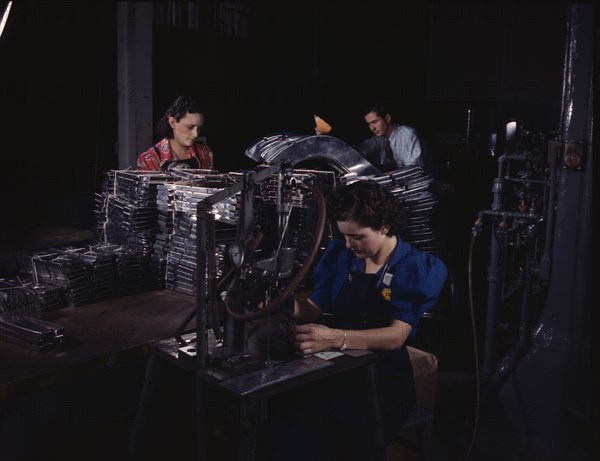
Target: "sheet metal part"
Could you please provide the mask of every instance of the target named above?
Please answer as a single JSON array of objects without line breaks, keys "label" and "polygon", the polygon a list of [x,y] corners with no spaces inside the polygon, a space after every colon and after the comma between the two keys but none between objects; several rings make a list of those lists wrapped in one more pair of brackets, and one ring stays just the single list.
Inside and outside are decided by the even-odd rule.
[{"label": "sheet metal part", "polygon": [[[140,171],[112,171],[107,174],[102,195],[96,199],[96,215],[99,220],[96,234],[106,241],[120,243],[130,248],[141,256],[142,272],[146,275],[144,283],[157,289],[168,287],[176,290],[179,285],[185,294],[193,294],[194,283],[188,269],[195,269],[195,215],[198,202],[240,179],[240,175],[235,173],[219,174],[211,170],[174,169],[167,173]],[[217,241],[231,241],[236,237],[223,223],[229,223],[231,227],[236,221],[237,206],[235,196],[228,200],[215,205],[214,209],[220,223],[217,230]]]},{"label": "sheet metal part", "polygon": [[4,313],[0,315],[0,339],[37,351],[50,349],[63,343],[64,336],[64,329],[61,325],[56,324],[32,317],[15,315]]},{"label": "sheet metal part", "polygon": [[364,159],[360,153],[340,139],[326,135],[301,135],[280,134],[261,138],[246,149],[245,155],[257,162],[270,164],[275,162],[288,161],[295,165],[312,160],[319,160],[327,164],[341,173],[350,173],[358,177],[368,177],[380,175],[380,171]]},{"label": "sheet metal part", "polygon": [[33,350],[44,350],[61,343],[64,335],[63,328],[59,325],[38,319],[41,315],[42,294],[32,282],[17,279],[0,279],[0,339]]}]

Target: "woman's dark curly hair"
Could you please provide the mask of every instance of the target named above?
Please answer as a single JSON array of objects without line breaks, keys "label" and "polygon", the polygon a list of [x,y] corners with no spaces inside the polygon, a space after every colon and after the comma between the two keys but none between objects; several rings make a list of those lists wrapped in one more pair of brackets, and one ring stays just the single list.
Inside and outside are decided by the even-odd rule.
[{"label": "woman's dark curly hair", "polygon": [[405,223],[405,210],[403,204],[391,193],[380,186],[377,182],[370,180],[361,180],[348,185],[342,185],[332,192],[329,197],[328,207],[330,219],[336,222],[341,221],[354,221],[362,227],[367,227],[378,230],[386,225],[390,226],[390,235],[401,233]]},{"label": "woman's dark curly hair", "polygon": [[180,96],[174,101],[157,123],[157,133],[160,138],[165,138],[172,139],[174,135],[173,133],[173,129],[168,122],[168,117],[172,116],[178,121],[188,113],[196,113],[203,114],[204,112],[203,108],[197,100],[189,96]]}]

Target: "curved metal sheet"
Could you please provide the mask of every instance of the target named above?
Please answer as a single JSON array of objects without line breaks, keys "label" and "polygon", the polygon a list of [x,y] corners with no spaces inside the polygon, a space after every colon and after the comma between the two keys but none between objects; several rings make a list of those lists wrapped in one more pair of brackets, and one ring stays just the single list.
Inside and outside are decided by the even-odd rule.
[{"label": "curved metal sheet", "polygon": [[378,176],[382,173],[364,158],[359,152],[339,139],[328,135],[307,135],[277,134],[260,139],[246,149],[245,155],[258,162],[272,163],[276,161],[288,160],[294,165],[304,161],[313,160],[320,160],[344,173],[351,173],[357,176]]}]

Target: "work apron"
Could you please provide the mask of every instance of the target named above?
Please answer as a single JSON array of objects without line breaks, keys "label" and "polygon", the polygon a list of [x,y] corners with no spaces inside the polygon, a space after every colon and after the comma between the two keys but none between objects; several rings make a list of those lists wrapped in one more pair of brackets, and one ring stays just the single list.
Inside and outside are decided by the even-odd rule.
[{"label": "work apron", "polygon": [[[330,460],[335,461],[361,461],[372,459],[375,448],[372,444],[368,400],[365,396],[364,377],[363,369],[335,376],[272,398],[269,403],[269,417],[258,443],[261,459],[280,461]],[[378,396],[386,444],[397,434],[415,404],[416,399],[411,365],[406,347],[392,351],[373,351],[380,355],[376,363]],[[334,304],[332,313],[336,319],[334,327],[355,330],[386,326],[390,323],[389,303],[382,298],[375,274],[351,273],[342,288]]]},{"label": "work apron", "polygon": [[[379,356],[376,366],[377,374],[378,393],[386,442],[397,434],[416,403],[416,394],[412,367],[406,345],[399,349],[393,350],[374,350]],[[349,330],[359,330],[384,327],[389,325],[391,318],[390,314],[391,304],[383,298],[382,290],[387,287],[381,283],[381,278],[373,274],[352,271],[348,276],[335,301],[332,312],[337,321],[336,327]]]}]

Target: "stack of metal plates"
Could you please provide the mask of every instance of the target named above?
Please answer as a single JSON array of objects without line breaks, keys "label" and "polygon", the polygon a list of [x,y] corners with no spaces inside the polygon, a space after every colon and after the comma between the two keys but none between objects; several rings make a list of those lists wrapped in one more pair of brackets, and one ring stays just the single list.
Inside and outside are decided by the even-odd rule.
[{"label": "stack of metal plates", "polygon": [[34,288],[33,284],[24,282],[19,278],[13,279],[0,279],[0,339],[6,341],[35,350],[46,349],[61,342],[63,336],[62,327],[40,320],[40,307],[38,293]]},{"label": "stack of metal plates", "polygon": [[[95,211],[97,222],[96,231],[99,241],[127,246],[140,257],[134,262],[134,258],[129,250],[119,254],[126,262],[119,265],[119,269],[126,278],[136,281],[129,289],[122,285],[119,291],[136,292],[143,290],[159,289],[164,287],[157,274],[164,265],[154,255],[154,246],[157,235],[162,235],[159,224],[157,203],[160,188],[179,179],[173,175],[160,172],[126,170],[108,172],[103,187],[103,191],[96,201]],[[137,266],[141,269],[141,278],[134,274],[138,271]]]},{"label": "stack of metal plates", "polygon": [[96,233],[102,238],[98,240],[114,243],[134,245],[144,253],[151,254],[152,236],[158,227],[157,216],[157,200],[158,186],[166,182],[177,180],[173,176],[160,172],[121,170],[107,173],[102,192],[96,199],[95,214],[97,222]]},{"label": "stack of metal plates", "polygon": [[92,300],[92,293],[89,281],[89,276],[88,271],[84,263],[80,259],[69,254],[74,249],[50,249],[45,251],[34,253],[32,258],[33,262],[32,274],[35,281],[61,288],[64,304],[71,307],[89,304]]},{"label": "stack of metal plates", "polygon": [[36,292],[31,285],[26,285],[19,279],[0,279],[0,312],[11,312],[18,315],[40,317],[40,310],[37,301],[37,296]]},{"label": "stack of metal plates", "polygon": [[[197,250],[196,246],[197,226],[197,208],[199,202],[220,191],[222,189],[193,184],[175,184],[173,199],[173,232],[169,239],[169,245],[166,282],[166,287],[187,294],[194,295],[196,290],[196,268]],[[237,229],[232,223],[236,223],[238,206],[236,197],[231,197],[216,204],[213,208],[215,216],[215,243],[227,243],[235,240]]]},{"label": "stack of metal plates", "polygon": [[52,309],[63,307],[63,300],[61,288],[43,283],[32,283],[32,287],[36,292],[38,299],[38,304],[40,309],[42,313],[47,310]]},{"label": "stack of metal plates", "polygon": [[[293,190],[291,198],[292,208],[289,214],[289,222],[287,226],[287,246],[296,249],[296,260],[302,262],[313,244],[316,230],[317,214],[316,201],[311,192],[299,186],[317,186],[325,195],[335,186],[335,177],[333,172],[329,172],[309,170],[295,170],[292,176],[292,180],[296,185]],[[277,178],[274,174],[260,192],[263,203],[259,211],[259,220],[261,228],[265,234],[261,248],[264,253],[275,251],[281,244],[278,240],[277,191]],[[328,237],[323,235],[322,240]]]},{"label": "stack of metal plates", "polygon": [[60,250],[58,256],[48,258],[44,261],[47,272],[48,271],[50,283],[63,287],[65,299],[68,306],[75,307],[90,304],[93,300],[88,268],[85,263],[70,252]]},{"label": "stack of metal plates", "polygon": [[60,287],[39,281],[35,272],[34,263],[35,257],[40,254],[44,254],[46,252],[22,252],[19,256],[19,271],[21,275],[19,280],[23,286],[29,287],[37,292],[38,300],[38,304],[41,311],[57,308],[65,306],[62,290]]},{"label": "stack of metal plates", "polygon": [[176,211],[174,231],[171,237],[171,242],[167,264],[166,284],[167,288],[182,292],[191,295],[195,295],[196,277],[196,235],[195,218],[188,212]]},{"label": "stack of metal plates", "polygon": [[[196,218],[198,202],[241,180],[242,176],[237,173],[222,175],[206,170],[186,170],[172,170],[167,173],[142,171],[113,171],[108,173],[102,192],[96,201],[97,235],[102,237],[102,241],[125,245],[138,254],[143,276],[143,289],[171,288],[190,294],[194,294],[196,265]],[[217,221],[235,226],[237,222],[238,207],[236,198],[232,197],[215,204],[213,210]],[[220,239],[234,241],[235,231]],[[126,258],[131,262],[132,254]]]},{"label": "stack of metal plates", "polygon": [[115,262],[118,284],[118,295],[124,295],[133,294],[141,292],[145,290],[142,258],[139,252],[134,249],[127,246],[120,246],[114,251],[115,257]]},{"label": "stack of metal plates", "polygon": [[37,351],[49,349],[62,343],[64,336],[64,329],[62,326],[33,317],[17,315],[9,312],[0,313],[0,339]]},{"label": "stack of metal plates", "polygon": [[440,234],[432,226],[432,221],[436,213],[439,201],[429,190],[433,179],[418,166],[401,170],[393,171],[383,176],[372,178],[397,197],[403,202],[406,212],[406,220],[403,237],[407,241],[422,251],[427,251],[441,257],[445,257],[445,243]]},{"label": "stack of metal plates", "polygon": [[[170,289],[191,295],[195,295],[196,285],[197,257],[197,208],[199,202],[219,192],[226,186],[234,184],[239,179],[230,175],[210,175],[203,178],[197,178],[193,181],[184,181],[172,184],[160,191],[159,214],[159,221],[164,223],[163,228],[172,233],[157,238],[155,244],[155,253],[159,261],[166,260],[165,287]],[[238,201],[239,193],[215,204],[212,208],[215,218],[215,243],[217,247],[216,259],[222,263],[225,245],[236,239],[239,208]],[[163,259],[159,259],[161,254],[165,255]]]},{"label": "stack of metal plates", "polygon": [[71,252],[71,255],[80,259],[88,269],[89,275],[89,280],[91,288],[93,301],[98,301],[111,298],[118,295],[118,277],[116,272],[115,253],[119,246],[115,244],[101,243],[100,244],[90,245],[75,252]]}]

